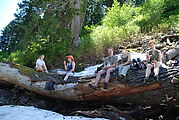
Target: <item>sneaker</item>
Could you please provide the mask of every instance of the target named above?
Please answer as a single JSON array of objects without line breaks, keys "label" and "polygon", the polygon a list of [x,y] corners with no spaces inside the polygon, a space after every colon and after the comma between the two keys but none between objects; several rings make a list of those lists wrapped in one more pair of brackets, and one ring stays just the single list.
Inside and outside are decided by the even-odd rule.
[{"label": "sneaker", "polygon": [[93,89],[94,90],[96,90],[97,87],[93,84],[89,84],[89,87]]},{"label": "sneaker", "polygon": [[120,81],[124,79],[126,77],[123,75],[119,75],[118,77],[117,75],[117,80]]},{"label": "sneaker", "polygon": [[121,74],[120,77],[122,81],[125,77],[125,76]]},{"label": "sneaker", "polygon": [[63,86],[65,83],[64,79],[61,83]]},{"label": "sneaker", "polygon": [[154,75],[154,80],[156,83],[159,79],[158,80],[158,75],[157,75],[155,77]]},{"label": "sneaker", "polygon": [[108,89],[108,84],[109,83],[105,82],[104,83],[103,89]]},{"label": "sneaker", "polygon": [[149,83],[149,79],[145,77],[144,79],[144,83]]}]

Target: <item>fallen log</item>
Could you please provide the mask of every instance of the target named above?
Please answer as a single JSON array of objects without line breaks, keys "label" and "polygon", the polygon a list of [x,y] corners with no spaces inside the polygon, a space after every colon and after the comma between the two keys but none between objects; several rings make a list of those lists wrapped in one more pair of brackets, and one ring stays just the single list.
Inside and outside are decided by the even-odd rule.
[{"label": "fallen log", "polygon": [[[126,103],[133,104],[158,105],[164,103],[166,104],[171,101],[175,100],[174,104],[179,101],[178,97],[176,96],[179,91],[179,84],[175,84],[171,82],[174,78],[176,82],[178,80],[179,72],[179,68],[173,68],[160,70],[159,79],[161,80],[157,82],[153,82],[152,76],[149,84],[144,84],[143,82],[145,71],[144,69],[134,71],[136,70],[129,71],[125,83],[121,83],[116,77],[111,78],[109,85],[109,90],[102,90],[102,85],[100,82],[98,90],[93,90],[88,87],[89,83],[94,82],[95,78],[93,77],[89,78],[84,82],[80,82],[83,80],[79,78],[69,78],[71,79],[75,79],[75,82],[71,81],[64,85],[59,84],[55,85],[55,90],[50,91],[44,90],[45,85],[48,79],[49,80],[59,81],[59,78],[52,74],[36,72],[34,69],[23,66],[17,64],[9,63],[0,63],[0,80],[8,82],[26,89],[33,92],[46,96],[63,100],[74,101],[97,101],[112,102],[126,104]],[[167,99],[172,98],[174,99]]]}]

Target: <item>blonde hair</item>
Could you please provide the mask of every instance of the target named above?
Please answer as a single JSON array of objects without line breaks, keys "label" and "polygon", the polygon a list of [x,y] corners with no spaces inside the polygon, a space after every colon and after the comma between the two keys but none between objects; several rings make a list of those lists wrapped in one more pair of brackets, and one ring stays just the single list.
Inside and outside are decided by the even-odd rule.
[{"label": "blonde hair", "polygon": [[155,40],[150,40],[148,43],[148,45],[153,44],[151,43],[156,44]]},{"label": "blonde hair", "polygon": [[40,58],[45,55],[40,55],[39,58]]}]

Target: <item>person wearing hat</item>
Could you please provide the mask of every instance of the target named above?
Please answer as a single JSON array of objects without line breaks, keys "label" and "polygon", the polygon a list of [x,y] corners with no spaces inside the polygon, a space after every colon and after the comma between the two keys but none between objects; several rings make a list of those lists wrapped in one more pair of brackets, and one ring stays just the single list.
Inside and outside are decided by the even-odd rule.
[{"label": "person wearing hat", "polygon": [[[74,74],[75,67],[75,63],[74,59],[72,55],[68,55],[70,56],[66,56],[66,57],[68,61],[67,63],[65,59],[64,64],[65,69],[67,72],[62,83],[63,85],[68,78],[70,76]],[[61,75],[63,74],[59,71],[58,70],[57,74]]]},{"label": "person wearing hat", "polygon": [[47,72],[48,74],[48,71],[46,65],[44,61],[44,57],[46,57],[44,55],[40,55],[38,59],[37,58],[36,63],[35,70],[39,72]]},{"label": "person wearing hat", "polygon": [[149,77],[151,73],[151,69],[154,68],[154,80],[157,81],[158,81],[159,68],[161,65],[161,60],[162,62],[161,55],[161,51],[156,49],[155,44],[157,43],[153,40],[152,40],[148,42],[148,46],[152,49],[148,51],[147,50],[146,56],[147,66],[146,73],[144,81],[145,82],[143,83],[148,82]]}]

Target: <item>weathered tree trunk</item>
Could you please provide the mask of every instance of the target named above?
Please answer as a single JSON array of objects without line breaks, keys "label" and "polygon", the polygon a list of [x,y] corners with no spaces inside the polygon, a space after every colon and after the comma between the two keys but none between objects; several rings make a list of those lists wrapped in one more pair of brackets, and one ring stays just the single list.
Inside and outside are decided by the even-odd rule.
[{"label": "weathered tree trunk", "polygon": [[[159,105],[162,103],[168,104],[166,103],[178,104],[179,100],[176,93],[179,93],[179,84],[177,83],[179,76],[179,72],[178,68],[176,69],[170,69],[162,71],[159,75],[160,82],[152,82],[152,78],[149,84],[143,84],[143,80],[145,75],[145,70],[129,71],[128,75],[126,79],[126,83],[121,83],[121,81],[117,81],[116,78],[112,78],[110,81],[108,90],[102,90],[102,83],[99,84],[99,88],[96,90],[92,90],[89,86],[89,81],[94,81],[96,78],[89,78],[85,77],[82,79],[73,77],[72,79],[75,79],[75,82],[71,82],[67,84],[63,85],[59,84],[55,86],[55,90],[50,91],[44,90],[45,85],[48,80],[59,81],[58,77],[56,78],[53,74],[41,73],[36,72],[32,69],[24,66],[13,64],[0,63],[0,80],[12,83],[12,84],[17,85],[26,89],[42,95],[63,100],[74,101],[94,101],[113,102],[123,104],[129,103],[136,104],[155,105]],[[177,80],[173,83],[171,82]]]},{"label": "weathered tree trunk", "polygon": [[74,47],[78,47],[80,45],[81,41],[79,35],[80,34],[85,18],[84,20],[85,16],[86,6],[87,0],[71,0],[70,5],[72,9],[74,9],[73,17],[71,25],[71,30],[72,42],[72,46]]}]

